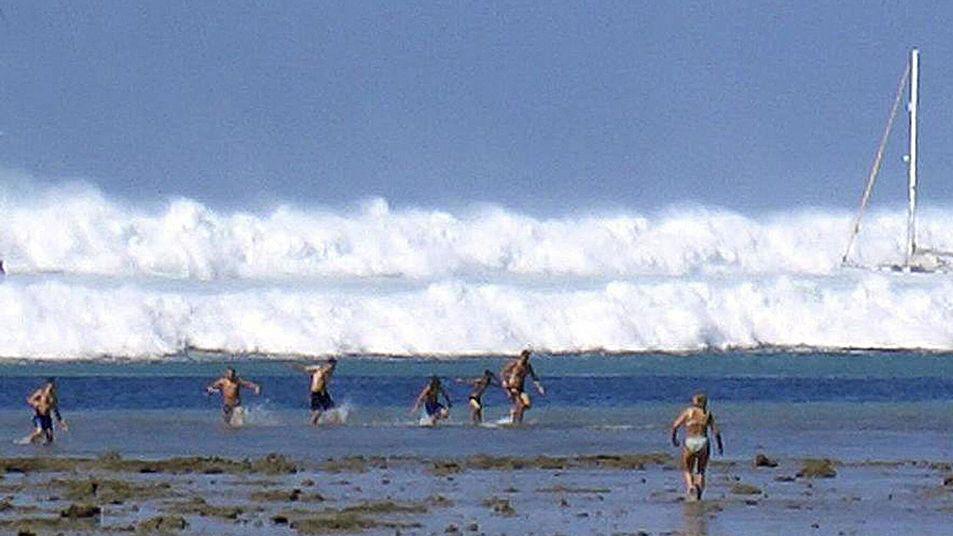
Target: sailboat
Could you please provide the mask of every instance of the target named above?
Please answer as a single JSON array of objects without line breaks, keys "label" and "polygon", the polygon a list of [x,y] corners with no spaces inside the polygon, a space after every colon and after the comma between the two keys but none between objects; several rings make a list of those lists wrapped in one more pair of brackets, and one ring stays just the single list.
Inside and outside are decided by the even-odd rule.
[{"label": "sailboat", "polygon": [[873,188],[882,165],[884,151],[898,111],[903,98],[904,89],[909,85],[909,99],[907,108],[909,115],[909,146],[908,153],[904,158],[907,164],[908,186],[907,228],[904,260],[899,263],[881,265],[874,268],[905,272],[932,272],[953,270],[953,252],[946,252],[920,246],[917,242],[917,200],[918,189],[917,146],[919,75],[919,50],[915,48],[911,52],[910,59],[903,73],[885,130],[876,153],[860,203],[860,208],[853,222],[848,242],[842,258],[842,266],[866,268],[870,267],[855,263],[850,259]]}]

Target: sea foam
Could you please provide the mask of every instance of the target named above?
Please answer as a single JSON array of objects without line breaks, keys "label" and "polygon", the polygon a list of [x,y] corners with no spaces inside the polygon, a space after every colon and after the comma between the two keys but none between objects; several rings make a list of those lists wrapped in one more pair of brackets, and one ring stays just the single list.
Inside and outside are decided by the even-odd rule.
[{"label": "sea foam", "polygon": [[[58,272],[120,276],[140,275],[199,280],[301,277],[378,277],[431,278],[478,274],[531,276],[618,277],[653,274],[680,275],[716,272],[830,274],[840,271],[840,260],[847,238],[850,214],[805,211],[750,217],[723,210],[699,208],[673,208],[653,214],[615,213],[540,218],[493,206],[479,206],[454,212],[417,209],[391,210],[386,201],[376,198],[350,210],[308,209],[280,206],[266,213],[219,212],[191,199],[176,199],[152,210],[129,207],[88,189],[46,191],[24,200],[4,196],[0,204],[0,251],[11,273]],[[871,214],[856,249],[855,260],[874,264],[899,260],[905,227],[905,214],[900,210]],[[921,239],[936,247],[953,249],[953,219],[946,210],[927,215],[920,227]]]},{"label": "sea foam", "polygon": [[[351,210],[280,207],[265,213],[219,212],[193,200],[178,199],[148,210],[116,202],[91,189],[50,190],[0,202],[0,250],[10,274],[0,286],[0,356],[42,359],[118,357],[141,359],[161,358],[195,348],[236,354],[301,355],[347,354],[454,355],[514,352],[528,345],[543,351],[690,351],[776,347],[867,348],[953,350],[953,279],[948,275],[887,274],[840,267],[851,216],[846,212],[801,211],[752,217],[727,211],[699,208],[673,208],[654,214],[622,213],[540,218],[498,207],[483,206],[457,211],[389,208],[384,200],[371,200]],[[874,212],[866,222],[853,260],[873,264],[900,261],[906,215],[901,210]],[[953,249],[953,214],[940,210],[924,214],[920,241],[941,249]]]},{"label": "sea foam", "polygon": [[0,286],[0,356],[44,358],[108,357],[157,358],[195,348],[239,354],[254,353],[312,355],[336,354],[453,355],[514,352],[528,345],[542,351],[687,351],[803,346],[825,348],[920,348],[945,351],[953,347],[953,283],[945,280],[898,281],[887,275],[865,275],[836,281],[775,276],[754,281],[732,280],[637,282],[613,282],[587,289],[533,289],[514,285],[480,284],[451,281],[428,284],[412,290],[339,294],[283,288],[255,289],[237,292],[154,291],[130,285],[115,289],[55,282],[21,283],[9,280]]}]

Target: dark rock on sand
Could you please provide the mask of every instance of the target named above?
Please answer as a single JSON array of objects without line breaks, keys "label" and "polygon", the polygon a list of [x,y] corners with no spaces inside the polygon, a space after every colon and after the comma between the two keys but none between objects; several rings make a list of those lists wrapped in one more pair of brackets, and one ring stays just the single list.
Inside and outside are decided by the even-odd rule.
[{"label": "dark rock on sand", "polygon": [[484,501],[484,505],[492,509],[493,512],[499,515],[508,517],[516,515],[516,511],[507,499],[490,498]]},{"label": "dark rock on sand", "polygon": [[750,484],[740,483],[735,483],[731,486],[730,491],[732,494],[739,495],[760,495],[763,491],[758,487]]},{"label": "dark rock on sand", "polygon": [[778,466],[778,462],[767,457],[766,455],[760,453],[755,456],[754,465],[756,467],[766,467],[773,468]]},{"label": "dark rock on sand", "polygon": [[237,519],[244,511],[242,508],[233,506],[218,506],[207,503],[203,497],[195,497],[189,500],[170,504],[164,510],[175,514],[192,515],[196,515],[204,517],[213,517],[227,519]]},{"label": "dark rock on sand", "polygon": [[421,527],[420,523],[412,522],[382,521],[365,517],[355,512],[335,511],[328,511],[315,516],[298,519],[291,522],[289,526],[301,534],[354,533],[376,528],[394,528],[399,534],[399,529],[415,529]]},{"label": "dark rock on sand", "polygon": [[444,508],[450,507],[454,506],[454,501],[444,496],[440,495],[431,495],[426,501],[426,503],[432,506]]},{"label": "dark rock on sand", "polygon": [[797,477],[802,478],[834,478],[837,474],[833,461],[829,459],[806,459],[801,470],[797,473]]},{"label": "dark rock on sand", "polygon": [[427,513],[427,506],[421,503],[402,503],[390,501],[380,501],[376,502],[365,502],[345,507],[341,512],[345,513],[374,514],[422,514]]},{"label": "dark rock on sand", "polygon": [[135,529],[141,533],[163,533],[174,532],[184,530],[189,526],[185,519],[179,516],[157,516],[140,522]]},{"label": "dark rock on sand", "polygon": [[171,492],[171,485],[165,482],[155,483],[132,483],[120,480],[103,479],[69,480],[54,479],[50,482],[53,486],[64,489],[63,495],[66,499],[74,501],[95,501],[101,503],[108,503],[119,504],[132,500],[140,500],[166,496]]},{"label": "dark rock on sand", "polygon": [[302,491],[296,488],[291,490],[273,490],[254,492],[249,496],[253,501],[260,502],[298,502],[302,497]]},{"label": "dark rock on sand", "polygon": [[64,518],[76,519],[91,518],[98,516],[101,512],[101,508],[98,506],[90,504],[77,504],[75,503],[70,505],[67,509],[61,511],[60,516]]},{"label": "dark rock on sand", "polygon": [[281,455],[271,454],[262,459],[237,461],[216,457],[193,457],[175,458],[153,461],[123,459],[117,455],[105,455],[99,458],[0,458],[0,473],[12,472],[21,473],[54,473],[86,472],[98,470],[120,472],[186,474],[244,474],[259,473],[273,475],[291,474],[297,472],[297,465]]}]

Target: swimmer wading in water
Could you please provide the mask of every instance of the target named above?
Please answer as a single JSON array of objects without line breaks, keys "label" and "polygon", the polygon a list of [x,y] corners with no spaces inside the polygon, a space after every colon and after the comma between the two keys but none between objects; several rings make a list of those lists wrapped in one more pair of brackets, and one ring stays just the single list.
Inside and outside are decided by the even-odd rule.
[{"label": "swimmer wading in water", "polygon": [[529,395],[525,391],[525,378],[530,375],[536,388],[540,395],[545,395],[545,391],[535,371],[529,361],[531,356],[530,350],[523,350],[518,358],[512,361],[504,367],[501,373],[502,385],[512,403],[511,416],[511,422],[515,424],[522,423],[525,411],[533,405]]},{"label": "swimmer wading in water", "polygon": [[479,378],[468,380],[457,379],[457,382],[473,386],[471,392],[468,398],[472,420],[473,424],[480,424],[483,420],[483,406],[482,397],[491,385],[502,385],[488,368]]},{"label": "swimmer wading in water", "polygon": [[38,389],[27,398],[27,402],[34,410],[33,422],[35,427],[34,432],[22,441],[26,443],[33,443],[41,439],[45,443],[52,443],[54,439],[53,430],[53,416],[64,431],[68,431],[68,425],[62,418],[59,410],[55,379],[51,377],[42,387]]},{"label": "swimmer wading in water", "polygon": [[322,413],[332,411],[335,407],[335,403],[331,397],[328,389],[328,385],[335,370],[337,362],[336,358],[329,358],[325,364],[316,366],[299,367],[303,370],[311,375],[310,386],[310,405],[311,413],[310,424],[318,427]]},{"label": "swimmer wading in water", "polygon": [[723,447],[721,435],[716,425],[714,416],[707,408],[707,399],[706,395],[699,393],[692,396],[692,405],[681,412],[672,425],[671,432],[671,441],[674,446],[679,447],[677,433],[679,428],[684,427],[686,432],[682,454],[683,474],[686,486],[686,493],[690,499],[701,500],[705,485],[705,474],[710,456],[711,447],[708,432],[709,428],[715,437],[719,455],[723,455]]},{"label": "swimmer wading in water", "polygon": [[244,410],[241,406],[241,390],[243,387],[251,389],[258,395],[262,392],[260,386],[252,382],[239,378],[235,370],[231,368],[227,368],[223,377],[210,384],[206,389],[207,394],[211,395],[216,392],[221,392],[223,401],[222,416],[225,423],[230,426],[234,426],[239,425],[232,420],[236,415],[240,417]]},{"label": "swimmer wading in water", "polygon": [[[411,411],[412,414],[416,413],[423,404],[427,415],[431,420],[432,424],[435,425],[441,420],[449,418],[449,408],[452,407],[452,401],[437,376],[432,376],[427,384],[420,393],[416,399]],[[439,403],[439,397],[441,394],[446,402],[446,406]]]}]

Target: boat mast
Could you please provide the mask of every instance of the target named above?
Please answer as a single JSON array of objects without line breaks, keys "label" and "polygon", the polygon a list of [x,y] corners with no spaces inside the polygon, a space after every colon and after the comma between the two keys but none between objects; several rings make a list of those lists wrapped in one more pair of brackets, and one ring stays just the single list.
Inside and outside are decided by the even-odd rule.
[{"label": "boat mast", "polygon": [[910,267],[916,248],[916,226],[917,180],[917,126],[919,62],[919,50],[915,48],[911,51],[910,78],[910,95],[909,110],[910,118],[908,168],[908,219],[906,253],[906,266]]}]

